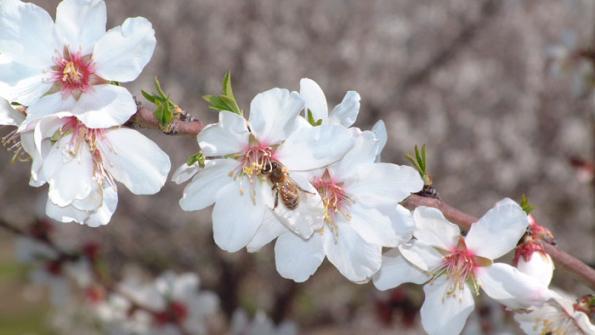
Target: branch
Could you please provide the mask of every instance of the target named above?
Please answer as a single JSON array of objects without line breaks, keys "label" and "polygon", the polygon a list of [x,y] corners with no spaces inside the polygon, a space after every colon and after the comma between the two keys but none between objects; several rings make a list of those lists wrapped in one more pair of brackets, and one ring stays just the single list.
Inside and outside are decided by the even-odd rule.
[{"label": "branch", "polygon": [[[438,199],[428,198],[415,195],[412,195],[402,203],[404,206],[411,209],[421,206],[425,206],[437,208],[444,214],[446,218],[460,226],[464,230],[468,230],[474,222],[479,220],[475,217],[453,207]],[[577,258],[571,255],[551,244],[542,242],[543,247],[556,263],[561,265],[577,275],[589,285],[593,289],[595,289],[595,270]]]},{"label": "branch", "polygon": [[137,111],[126,124],[128,126],[133,127],[153,129],[158,129],[167,135],[185,135],[196,136],[204,127],[204,123],[180,108],[176,112],[176,117],[172,122],[168,129],[163,129],[157,119],[153,110],[151,110],[144,106],[139,102],[137,102]]}]

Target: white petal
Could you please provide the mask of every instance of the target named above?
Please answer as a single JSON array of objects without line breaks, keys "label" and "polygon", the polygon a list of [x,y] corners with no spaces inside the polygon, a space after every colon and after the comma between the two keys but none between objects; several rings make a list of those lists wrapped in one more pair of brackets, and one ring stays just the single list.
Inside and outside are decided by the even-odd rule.
[{"label": "white petal", "polygon": [[180,205],[183,210],[188,211],[200,210],[209,206],[214,203],[218,193],[228,184],[234,181],[229,173],[239,166],[236,160],[229,159],[219,159],[206,162],[205,168],[200,170],[197,174],[184,190],[183,196],[180,200]]},{"label": "white petal", "polygon": [[412,264],[424,271],[429,272],[433,272],[442,264],[443,258],[442,254],[437,251],[434,247],[425,244],[417,240],[413,240],[409,242],[399,245],[399,250],[402,256],[408,260]]},{"label": "white petal", "polygon": [[455,335],[461,332],[469,316],[474,308],[474,302],[472,294],[467,285],[463,285],[463,290],[457,291],[457,295],[449,294],[450,284],[444,276],[443,276],[429,283],[424,286],[425,300],[420,311],[422,324],[425,331],[430,335]]},{"label": "white petal", "polygon": [[290,177],[297,185],[300,188],[298,206],[294,209],[288,209],[283,202],[281,193],[278,195],[276,208],[274,202],[274,197],[278,192],[270,190],[271,200],[269,204],[279,221],[292,231],[303,238],[308,238],[316,231],[323,227],[323,221],[324,209],[322,200],[316,190],[309,182],[305,176],[295,173],[291,173]]},{"label": "white petal", "polygon": [[315,273],[325,257],[323,243],[323,237],[321,233],[317,233],[307,240],[305,240],[290,232],[288,232],[280,235],[275,244],[275,262],[278,273],[284,278],[293,280],[297,282],[304,282]]},{"label": "white petal", "polygon": [[354,142],[353,146],[340,161],[333,165],[332,170],[337,178],[343,180],[347,179],[356,173],[358,167],[362,165],[368,166],[376,161],[377,151],[376,149],[378,142],[372,132],[368,131],[361,132],[353,128],[351,132],[353,134]]},{"label": "white petal", "polygon": [[382,120],[378,120],[374,125],[371,130],[375,135],[378,142],[377,145],[377,160],[379,161],[382,150],[383,150],[387,143],[388,137],[387,130],[385,124]]},{"label": "white petal", "polygon": [[96,74],[107,80],[122,82],[129,82],[135,80],[140,74],[151,58],[155,49],[156,44],[155,33],[151,24],[148,20],[142,17],[127,18],[122,25],[111,29],[96,43],[93,52],[93,57],[96,68]]},{"label": "white petal", "polygon": [[536,251],[531,254],[529,261],[525,261],[524,257],[520,257],[518,263],[516,267],[522,272],[532,277],[543,285],[547,287],[550,283],[553,275],[554,268],[554,264],[550,256],[546,253]]},{"label": "white petal", "polygon": [[101,206],[92,213],[86,221],[85,224],[91,227],[97,227],[107,225],[116,209],[118,200],[117,190],[115,185],[111,185],[105,182],[103,190],[103,202]]},{"label": "white petal", "polygon": [[252,240],[263,221],[266,207],[263,202],[263,187],[260,182],[256,182],[251,186],[248,179],[242,177],[234,182],[230,183],[218,192],[212,216],[214,240],[219,247],[224,250],[230,252],[235,252],[246,246]]},{"label": "white petal", "polygon": [[328,118],[328,110],[327,101],[323,91],[318,84],[314,81],[308,78],[304,78],[300,80],[300,95],[305,103],[305,108],[311,111],[313,117],[315,121],[321,120],[326,121]]},{"label": "white petal", "polygon": [[81,224],[85,222],[89,216],[90,213],[87,211],[81,210],[71,205],[69,205],[62,207],[58,206],[48,199],[46,206],[46,215],[52,219],[60,222],[65,223],[76,222]]},{"label": "white petal", "polygon": [[89,91],[82,94],[72,111],[80,121],[90,128],[107,128],[122,125],[137,111],[137,106],[132,96],[126,88],[113,85],[97,85],[92,87]]},{"label": "white petal", "polygon": [[477,255],[490,259],[497,259],[515,248],[519,240],[526,231],[528,224],[528,220],[527,216],[520,206],[510,199],[504,199],[496,204],[494,208],[490,209],[480,220],[472,225],[465,239],[467,247]]},{"label": "white petal", "polygon": [[355,122],[359,113],[361,99],[359,94],[355,91],[348,91],[345,95],[341,103],[336,106],[330,113],[330,119],[346,127],[351,127]]},{"label": "white petal", "polygon": [[358,167],[352,178],[357,182],[349,183],[346,187],[350,193],[355,195],[356,201],[360,201],[370,206],[395,205],[414,193],[420,191],[423,186],[423,182],[417,171],[410,167],[387,163],[375,163]]},{"label": "white petal", "polygon": [[52,146],[51,142],[49,140],[43,141],[40,145],[40,150],[37,149],[34,141],[33,132],[21,133],[21,143],[23,148],[32,159],[31,170],[30,186],[39,187],[43,185],[47,182],[42,172],[43,162],[44,164],[44,159],[50,151]]},{"label": "white petal", "polygon": [[331,232],[326,229],[325,233],[329,235],[325,240],[325,248],[326,254],[329,260],[347,279],[357,283],[362,283],[367,281],[380,269],[382,258],[382,247],[367,242],[356,233],[349,223],[337,221],[337,232],[336,239],[333,237]]},{"label": "white petal", "polygon": [[382,208],[381,207],[381,211],[384,215],[388,216],[391,221],[393,230],[394,230],[401,242],[409,241],[413,235],[415,229],[415,225],[412,214],[409,210],[404,207],[400,205],[395,206],[390,206]]},{"label": "white petal", "polygon": [[384,247],[396,247],[399,240],[395,232],[392,227],[392,224],[389,218],[376,209],[367,207],[361,204],[355,203],[350,208],[351,217],[349,223],[354,230],[365,240],[369,243],[375,244]]},{"label": "white petal", "polygon": [[341,126],[329,125],[323,125],[318,127],[304,127],[297,130],[279,147],[276,153],[278,159],[291,171],[302,171],[315,169],[323,167],[337,161],[342,158],[345,154],[353,145],[353,139],[349,131],[345,128]]},{"label": "white petal", "polygon": [[93,182],[92,185],[92,190],[86,198],[74,200],[71,205],[80,210],[87,211],[93,211],[102,205],[103,199],[103,190],[97,182]]},{"label": "white petal", "polygon": [[58,206],[65,206],[69,205],[75,200],[85,199],[89,195],[93,188],[93,162],[89,148],[85,141],[81,143],[75,157],[70,153],[72,134],[62,138],[55,144],[49,153],[43,167],[43,173],[49,184],[49,196],[52,202]]},{"label": "white petal", "polygon": [[289,231],[287,227],[283,225],[277,217],[270,210],[266,210],[263,222],[253,238],[246,247],[248,252],[252,253],[259,251],[263,247],[282,234]]},{"label": "white petal", "polygon": [[200,170],[201,169],[198,163],[194,163],[193,165],[189,165],[185,163],[179,167],[173,174],[171,180],[177,184],[182,184],[186,182],[195,176]]},{"label": "white petal", "polygon": [[304,107],[304,102],[296,92],[290,92],[285,89],[275,88],[258,94],[252,101],[250,107],[250,117],[249,117],[251,129],[258,139],[258,140],[267,145],[271,145],[276,144],[287,138],[296,126],[297,115]]},{"label": "white petal", "polygon": [[164,152],[152,141],[137,131],[125,128],[109,129],[104,133],[105,139],[98,141],[98,145],[104,160],[103,163],[106,170],[117,180],[125,185],[133,193],[138,195],[151,194],[157,193],[163,186],[167,178],[171,165],[168,155]]},{"label": "white petal", "polygon": [[430,246],[435,246],[447,251],[458,244],[460,236],[460,230],[458,226],[448,221],[438,209],[423,206],[415,209],[413,215],[416,226],[414,234],[419,241]]},{"label": "white petal", "polygon": [[68,48],[71,52],[79,52],[83,55],[90,55],[95,44],[106,32],[107,13],[105,1],[101,0],[64,0],[57,6],[56,21],[56,32],[63,45]]},{"label": "white petal", "polygon": [[50,71],[44,72],[36,68],[30,67],[14,62],[10,62],[6,63],[0,62],[0,97],[13,102],[17,102],[25,106],[30,106],[50,90],[53,84],[52,79],[52,75]]},{"label": "white petal", "polygon": [[[53,115],[70,110],[76,103],[73,97],[69,96],[65,96],[60,92],[58,92],[53,94],[47,95],[41,98],[27,109],[27,116],[20,128],[21,130],[48,116]],[[52,136],[53,134],[48,135]]]},{"label": "white petal", "polygon": [[382,260],[382,268],[374,275],[373,282],[375,287],[380,290],[388,290],[399,286],[404,283],[409,283],[422,284],[429,280],[432,277],[407,261],[405,258],[400,255],[397,249],[393,249],[383,255]]},{"label": "white petal", "polygon": [[16,0],[3,0],[0,4],[0,53],[5,54],[12,60],[31,67],[44,70],[49,69],[53,62],[53,57],[56,50],[56,43],[53,32],[54,30],[54,23],[50,15],[40,7],[31,3],[26,3]]},{"label": "white petal", "polygon": [[540,305],[552,297],[551,293],[543,284],[513,267],[507,264],[501,263],[495,263],[490,266],[484,267],[480,267],[476,272],[477,279],[481,287],[490,297],[511,308],[527,307]]},{"label": "white petal", "polygon": [[19,126],[25,118],[25,114],[19,112],[13,109],[7,101],[3,99],[0,99],[0,125],[13,126]]},{"label": "white petal", "polygon": [[202,151],[207,157],[214,156],[222,156],[241,152],[248,144],[249,134],[245,120],[243,117],[231,112],[219,112],[219,123],[208,125],[198,134],[197,139],[199,145]]}]

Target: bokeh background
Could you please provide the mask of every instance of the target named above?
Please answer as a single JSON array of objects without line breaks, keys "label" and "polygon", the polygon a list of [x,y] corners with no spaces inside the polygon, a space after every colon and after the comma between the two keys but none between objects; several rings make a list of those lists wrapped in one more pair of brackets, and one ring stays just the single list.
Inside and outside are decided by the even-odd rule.
[{"label": "bokeh background", "polygon": [[[525,192],[536,208],[535,214],[540,223],[554,230],[559,246],[589,263],[595,263],[595,186],[581,180],[569,162],[571,155],[592,159],[595,151],[594,102],[588,97],[572,95],[570,78],[552,76],[548,68],[548,49],[570,33],[584,46],[595,43],[593,35],[595,6],[593,1],[520,0],[369,0],[227,0],[108,0],[108,26],[114,26],[131,16],[146,16],[154,25],[159,43],[154,57],[138,81],[128,87],[136,95],[152,86],[152,80],[157,75],[166,91],[186,110],[205,121],[214,122],[217,113],[208,111],[200,96],[219,92],[222,75],[230,69],[238,101],[246,110],[253,95],[275,86],[298,90],[300,77],[313,78],[324,88],[331,106],[339,102],[346,90],[358,90],[363,100],[357,125],[366,129],[382,118],[388,127],[389,139],[382,160],[405,164],[404,156],[416,144],[427,144],[430,170],[442,199],[478,217],[503,196],[518,199]],[[115,276],[127,263],[135,263],[156,275],[165,269],[198,272],[205,287],[216,291],[222,299],[223,316],[241,306],[249,311],[264,310],[277,321],[288,318],[298,323],[302,334],[401,334],[405,323],[413,322],[412,334],[419,333],[418,320],[398,317],[408,308],[396,308],[392,320],[385,304],[390,293],[378,293],[371,284],[352,285],[327,263],[306,284],[295,285],[278,276],[270,247],[256,254],[228,254],[217,250],[212,241],[208,210],[186,214],[177,206],[184,187],[169,183],[155,196],[133,196],[123,187],[119,187],[120,203],[110,225],[96,229],[67,225],[59,227],[69,242],[100,240]],[[0,334],[71,334],[68,330],[57,328],[43,291],[27,283],[25,268],[15,262],[12,236],[0,231]],[[0,217],[22,225],[42,214],[47,188],[35,189],[28,187],[28,163],[10,163],[11,154],[0,150]],[[144,132],[170,154],[174,166],[180,166],[198,147],[191,137],[167,137],[149,129]],[[576,294],[587,293],[589,289],[560,267],[555,277],[555,286]],[[406,289],[408,305],[420,304],[423,295],[419,289]],[[58,0],[33,1],[54,13]]]}]

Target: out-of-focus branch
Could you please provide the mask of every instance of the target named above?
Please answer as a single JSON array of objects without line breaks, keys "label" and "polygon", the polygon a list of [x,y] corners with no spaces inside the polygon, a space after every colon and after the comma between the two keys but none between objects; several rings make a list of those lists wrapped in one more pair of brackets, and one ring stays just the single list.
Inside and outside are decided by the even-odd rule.
[{"label": "out-of-focus branch", "polygon": [[[402,203],[404,206],[411,209],[421,206],[433,207],[441,210],[445,217],[465,230],[469,229],[473,223],[478,222],[477,218],[451,206],[444,202],[438,199],[424,197],[412,195]],[[583,280],[593,289],[595,289],[595,269],[590,267],[582,261],[551,244],[542,241],[545,250],[552,258],[556,263],[563,266],[578,276]]]},{"label": "out-of-focus branch", "polygon": [[154,111],[144,106],[139,102],[138,105],[137,112],[131,118],[126,125],[133,127],[156,129],[160,130],[167,135],[185,135],[196,136],[204,127],[204,123],[198,119],[192,116],[182,109],[178,109],[176,113],[175,118],[167,129],[163,129],[156,117]]}]

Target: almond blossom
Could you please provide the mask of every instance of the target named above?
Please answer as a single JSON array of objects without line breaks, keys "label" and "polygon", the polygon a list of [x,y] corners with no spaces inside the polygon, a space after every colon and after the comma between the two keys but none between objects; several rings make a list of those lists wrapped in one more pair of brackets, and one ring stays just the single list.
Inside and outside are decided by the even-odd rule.
[{"label": "almond blossom", "polygon": [[337,105],[329,112],[326,98],[324,92],[316,82],[308,78],[304,78],[300,80],[300,96],[305,100],[306,117],[309,111],[314,121],[322,120],[322,124],[338,124],[347,127],[351,127],[355,122],[359,113],[361,96],[355,91],[348,91],[345,95],[341,103]]},{"label": "almond blossom", "polygon": [[63,103],[72,104],[70,111],[89,128],[105,128],[124,124],[136,111],[136,104],[128,90],[109,82],[129,82],[135,80],[152,57],[156,43],[152,25],[147,19],[140,17],[126,19],[122,25],[106,31],[107,14],[105,0],[65,0],[58,4],[55,23],[46,11],[36,5],[18,0],[3,0],[0,4],[0,52],[3,56],[0,66],[0,97],[28,107],[26,124],[47,115],[63,111]]},{"label": "almond blossom", "polygon": [[35,129],[24,129],[22,146],[32,158],[31,185],[38,187],[48,183],[49,189],[46,212],[49,217],[62,222],[76,222],[94,227],[108,224],[116,208],[118,199],[116,181],[123,183],[132,193],[140,195],[157,193],[164,185],[171,166],[169,158],[156,144],[135,130],[124,128],[95,129],[86,127],[77,117],[65,111],[42,119],[35,123]]},{"label": "almond blossom", "polygon": [[[276,88],[258,94],[251,102],[249,119],[233,113],[224,111],[219,113],[219,122],[205,127],[197,137],[200,148],[207,159],[204,169],[200,169],[196,175],[185,164],[174,176],[175,181],[182,182],[193,176],[185,190],[179,205],[186,211],[200,210],[215,203],[212,216],[214,239],[218,247],[234,253],[247,245],[265,221],[280,222],[304,238],[308,238],[322,223],[323,209],[322,200],[308,179],[295,172],[321,168],[340,159],[352,146],[353,141],[348,131],[343,126],[329,125],[310,127],[298,115],[304,107],[304,103],[297,93],[291,93],[287,90]],[[271,170],[278,170],[296,185],[298,196],[296,208],[288,208],[284,201],[282,191],[267,178]]]},{"label": "almond blossom", "polygon": [[528,214],[529,226],[527,232],[520,243],[516,248],[513,263],[520,271],[529,275],[547,287],[550,283],[553,276],[554,268],[554,264],[549,254],[545,252],[542,241],[550,239],[553,240],[553,236],[550,231],[538,224],[533,215]]},{"label": "almond blossom", "polygon": [[381,268],[382,247],[395,247],[409,236],[413,229],[413,225],[407,225],[405,220],[400,217],[405,208],[397,207],[398,203],[414,192],[421,190],[423,182],[417,172],[409,167],[386,163],[375,163],[378,151],[379,142],[373,132],[366,131],[356,135],[356,143],[343,159],[316,173],[310,175],[310,179],[322,198],[324,207],[323,225],[308,241],[289,231],[282,233],[277,240],[275,246],[275,255],[277,271],[284,277],[299,282],[307,280],[317,269],[326,257],[348,279],[355,282],[365,282]]},{"label": "almond blossom", "polygon": [[458,226],[448,221],[438,209],[426,207],[418,207],[413,214],[415,225],[414,240],[391,251],[384,256],[382,268],[373,280],[378,289],[385,290],[407,282],[424,284],[425,301],[421,309],[422,327],[430,334],[459,334],[475,305],[473,295],[479,294],[479,287],[490,297],[511,308],[518,308],[541,304],[551,297],[551,291],[531,277],[506,264],[492,261],[512,250],[525,232],[528,225],[528,219],[521,207],[508,198],[498,203],[473,225],[465,237],[461,235]]}]

